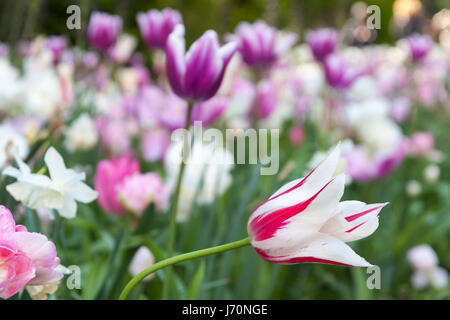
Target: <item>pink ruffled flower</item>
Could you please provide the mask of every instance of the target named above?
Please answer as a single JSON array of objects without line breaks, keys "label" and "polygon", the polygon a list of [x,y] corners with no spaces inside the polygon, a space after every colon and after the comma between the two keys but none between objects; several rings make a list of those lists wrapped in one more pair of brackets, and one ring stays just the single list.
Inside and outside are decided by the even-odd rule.
[{"label": "pink ruffled flower", "polygon": [[106,212],[120,215],[124,215],[126,212],[120,203],[119,198],[119,194],[121,186],[126,177],[137,173],[140,169],[139,164],[133,156],[129,154],[125,154],[125,155],[108,160],[103,160],[98,164],[94,180],[94,186],[98,193],[98,200],[100,205]]},{"label": "pink ruffled flower", "polygon": [[57,269],[61,262],[57,256],[55,245],[51,242],[42,234],[28,232],[24,226],[16,225],[11,213],[6,207],[0,205],[0,298],[7,299],[17,293],[27,285],[45,285],[58,282],[63,276],[62,272]]},{"label": "pink ruffled flower", "polygon": [[337,146],[323,162],[305,177],[290,182],[283,186],[268,199],[254,210],[249,219],[248,230],[252,245],[260,257],[269,262],[284,264],[307,263],[320,263],[359,267],[371,266],[368,262],[353,251],[346,243],[364,238],[372,234],[378,228],[378,214],[386,204],[368,204],[358,201],[340,201],[344,191],[345,178],[343,174],[333,177],[340,160],[340,150]]},{"label": "pink ruffled flower", "polygon": [[120,188],[119,196],[120,202],[128,211],[140,216],[141,216],[146,208],[153,202],[156,206],[156,210],[159,210],[167,205],[169,194],[168,190],[164,185],[162,180],[157,173],[147,173],[143,174],[135,173],[134,175],[128,176],[125,178]]}]

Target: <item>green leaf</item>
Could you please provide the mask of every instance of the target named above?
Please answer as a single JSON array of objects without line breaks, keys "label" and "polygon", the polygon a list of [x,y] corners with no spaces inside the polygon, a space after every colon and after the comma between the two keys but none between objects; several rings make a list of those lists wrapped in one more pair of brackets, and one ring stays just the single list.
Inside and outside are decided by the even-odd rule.
[{"label": "green leaf", "polygon": [[205,271],[205,261],[203,258],[190,284],[189,285],[186,295],[186,300],[193,300],[198,299],[199,293],[200,290],[203,282]]}]

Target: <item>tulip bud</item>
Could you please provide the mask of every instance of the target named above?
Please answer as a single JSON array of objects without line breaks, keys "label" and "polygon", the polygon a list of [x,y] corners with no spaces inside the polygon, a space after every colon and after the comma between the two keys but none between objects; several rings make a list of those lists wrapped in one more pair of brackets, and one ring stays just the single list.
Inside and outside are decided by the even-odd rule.
[{"label": "tulip bud", "polygon": [[[137,251],[134,256],[131,262],[129,267],[129,271],[132,276],[135,276],[141,272],[145,269],[150,267],[151,266],[155,263],[155,259],[153,255],[150,250],[146,247],[145,246],[141,246]],[[151,274],[149,275],[142,280],[144,281],[149,281],[154,275],[155,274]]]},{"label": "tulip bud", "polygon": [[406,192],[408,196],[412,198],[416,197],[420,195],[422,191],[422,187],[420,183],[418,181],[414,180],[411,180],[407,182],[406,187]]},{"label": "tulip bud", "polygon": [[424,170],[424,176],[425,180],[429,183],[433,183],[437,181],[439,179],[440,173],[440,167],[434,164],[429,164]]}]

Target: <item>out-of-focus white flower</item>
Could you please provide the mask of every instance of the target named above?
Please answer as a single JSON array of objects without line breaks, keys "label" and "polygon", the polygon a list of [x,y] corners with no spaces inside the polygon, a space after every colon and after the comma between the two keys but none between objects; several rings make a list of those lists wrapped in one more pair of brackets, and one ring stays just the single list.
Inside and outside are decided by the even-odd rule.
[{"label": "out-of-focus white flower", "polygon": [[0,109],[10,108],[14,105],[16,105],[18,94],[20,90],[19,79],[19,72],[10,64],[8,60],[4,58],[0,58]]},{"label": "out-of-focus white flower", "polygon": [[125,63],[129,60],[135,48],[136,48],[137,42],[136,38],[127,34],[123,34],[125,35],[121,35],[115,45],[110,49],[109,54],[110,58],[114,60],[115,62],[120,64]]},{"label": "out-of-focus white flower", "polygon": [[357,125],[357,130],[358,136],[371,154],[384,155],[389,155],[393,153],[400,143],[403,137],[402,132],[398,125],[388,118],[374,118],[371,122],[369,119],[363,121]]},{"label": "out-of-focus white flower", "polygon": [[133,68],[121,68],[117,73],[117,80],[121,90],[122,91],[124,95],[132,95],[136,93],[138,89],[139,80],[138,75],[135,69]]},{"label": "out-of-focus white flower", "polygon": [[83,203],[89,203],[96,199],[98,194],[83,182],[85,178],[85,173],[78,173],[71,169],[66,168],[62,156],[52,147],[46,152],[44,160],[50,173],[50,178],[44,175],[31,173],[30,168],[22,161],[16,157],[16,161],[20,168],[9,167],[4,170],[2,174],[16,178],[17,182],[11,184],[6,187],[7,191],[18,201],[21,201],[24,205],[34,209],[45,208],[52,209],[56,209],[60,215],[66,218],[71,218],[75,217],[77,208],[76,200]]},{"label": "out-of-focus white flower", "polygon": [[438,266],[438,257],[432,247],[426,244],[424,244],[412,248],[407,252],[407,257],[414,270],[411,280],[413,286],[419,289],[422,289],[428,286],[431,286],[438,289],[444,288],[448,282],[448,271]]},{"label": "out-of-focus white flower", "polygon": [[28,115],[32,115],[42,119],[46,119],[52,116],[56,112],[57,108],[63,106],[62,93],[58,76],[54,69],[46,69],[34,72],[27,72],[21,81],[21,85],[20,102]]},{"label": "out-of-focus white flower", "polygon": [[6,125],[0,125],[0,168],[3,168],[7,163],[9,159],[13,157],[14,154],[21,159],[25,158],[28,155],[29,149],[28,143],[25,137],[14,130],[10,127]]},{"label": "out-of-focus white flower", "polygon": [[437,265],[438,261],[437,255],[430,245],[424,244],[425,245],[420,245],[413,248],[408,251],[407,257],[414,269],[419,270],[429,269],[433,268]]},{"label": "out-of-focus white flower", "polygon": [[418,289],[422,289],[431,286],[437,289],[441,289],[447,286],[448,280],[448,272],[444,268],[438,267],[433,268],[424,270],[418,270],[413,273],[411,280],[413,286]]},{"label": "out-of-focus white flower", "polygon": [[428,164],[424,170],[424,177],[427,182],[432,183],[436,182],[439,179],[440,175],[440,167],[434,164],[430,164],[429,166]]},{"label": "out-of-focus white flower", "polygon": [[65,144],[66,148],[70,151],[83,150],[87,150],[95,146],[98,140],[98,134],[96,130],[94,122],[88,114],[83,113],[74,121],[68,129],[66,133]]},{"label": "out-of-focus white flower", "polygon": [[[135,276],[141,272],[145,269],[150,267],[151,266],[155,263],[155,259],[152,253],[147,247],[143,246],[141,246],[137,251],[134,256],[129,266],[129,271],[132,276]],[[151,279],[154,275],[153,273],[143,279],[143,281],[147,281]]]},{"label": "out-of-focus white flower", "polygon": [[407,195],[410,197],[416,197],[421,194],[422,190],[422,186],[419,181],[413,180],[411,180],[407,182],[405,187]]},{"label": "out-of-focus white flower", "polygon": [[[194,140],[193,146],[189,151],[189,156],[187,160],[181,187],[179,205],[177,216],[177,221],[183,221],[187,219],[194,200],[197,196],[198,203],[203,204],[208,204],[212,202],[219,196],[224,193],[231,184],[232,178],[230,171],[233,167],[233,156],[230,151],[216,146],[211,143],[205,143],[199,137]],[[172,191],[175,187],[182,157],[183,141],[172,142],[166,154],[165,163],[165,167],[167,174],[167,185]]]}]

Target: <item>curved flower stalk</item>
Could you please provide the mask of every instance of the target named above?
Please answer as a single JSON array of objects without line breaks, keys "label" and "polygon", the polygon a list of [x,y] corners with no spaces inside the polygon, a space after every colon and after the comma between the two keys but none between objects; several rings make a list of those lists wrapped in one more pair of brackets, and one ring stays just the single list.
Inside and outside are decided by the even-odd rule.
[{"label": "curved flower stalk", "polygon": [[275,263],[288,264],[310,262],[332,264],[359,267],[366,267],[371,265],[366,260],[355,253],[345,242],[354,241],[368,236],[374,232],[378,226],[378,220],[377,215],[386,204],[373,204],[369,205],[358,201],[349,201],[339,202],[344,192],[345,179],[343,173],[333,177],[340,160],[340,150],[338,145],[320,165],[303,178],[292,181],[281,188],[251,214],[248,224],[248,231],[252,245],[260,256],[265,260]]}]

